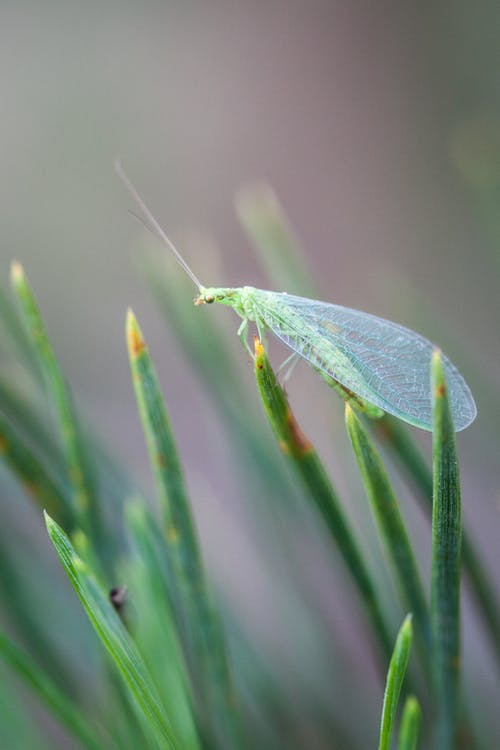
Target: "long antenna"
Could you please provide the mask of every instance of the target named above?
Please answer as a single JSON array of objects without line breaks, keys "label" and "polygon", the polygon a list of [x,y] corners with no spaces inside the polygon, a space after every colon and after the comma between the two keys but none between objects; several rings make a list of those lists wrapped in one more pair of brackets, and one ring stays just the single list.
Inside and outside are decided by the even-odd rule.
[{"label": "long antenna", "polygon": [[115,168],[118,175],[129,192],[137,203],[141,210],[152,226],[159,237],[164,243],[173,253],[177,261],[195,284],[199,290],[203,289],[203,286],[197,277],[169,238],[144,201],[123,168],[120,159],[116,159]]}]

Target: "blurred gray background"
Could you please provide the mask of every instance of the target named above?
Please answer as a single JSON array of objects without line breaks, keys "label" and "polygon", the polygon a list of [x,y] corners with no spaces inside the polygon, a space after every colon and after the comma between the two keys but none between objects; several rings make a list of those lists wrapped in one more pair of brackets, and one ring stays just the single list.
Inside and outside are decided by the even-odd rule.
[{"label": "blurred gray background", "polygon": [[[234,193],[249,180],[266,180],[274,187],[292,221],[323,299],[362,309],[404,323],[438,342],[465,374],[476,396],[480,417],[460,438],[464,516],[493,571],[500,569],[498,537],[500,501],[498,458],[499,393],[500,153],[500,8],[497,3],[285,2],[2,2],[0,8],[1,272],[6,281],[11,258],[21,260],[35,288],[54,344],[80,403],[117,455],[151,488],[148,464],[130,381],[123,333],[126,307],[133,305],[155,357],[194,494],[199,483],[228,504],[236,486],[220,446],[210,436],[222,434],[217,417],[158,312],[137,266],[145,231],[126,212],[132,205],[112,167],[118,154],[166,230],[180,242],[186,231],[195,227],[214,239],[219,254],[189,259],[206,284],[266,286],[234,213]],[[301,366],[288,386],[296,411],[342,488],[343,419],[342,409],[311,372]],[[237,562],[243,550],[225,538],[224,518],[198,502],[199,523],[209,559]],[[199,309],[199,315],[232,316],[229,310]],[[246,356],[234,334],[233,345],[244,365]]]}]

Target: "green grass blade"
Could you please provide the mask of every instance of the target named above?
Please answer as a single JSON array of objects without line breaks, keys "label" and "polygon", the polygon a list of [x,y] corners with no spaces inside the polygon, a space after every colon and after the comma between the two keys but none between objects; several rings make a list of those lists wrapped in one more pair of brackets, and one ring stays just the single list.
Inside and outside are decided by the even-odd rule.
[{"label": "green grass blade", "polygon": [[431,642],[431,636],[429,612],[424,591],[407,531],[398,503],[382,461],[360,420],[350,407],[346,404],[346,424],[373,515],[388,558],[401,593],[405,607],[412,612],[421,647],[422,661],[426,671],[430,673],[429,651]]},{"label": "green grass blade", "polygon": [[431,367],[431,384],[434,403],[433,410],[433,472],[434,486],[432,532],[431,616],[433,641],[433,660],[437,710],[437,746],[442,750],[451,750],[455,748],[459,707],[460,639],[460,559],[461,537],[461,505],[459,472],[455,441],[455,431],[447,397],[447,390],[439,351],[433,355]]},{"label": "green grass blade", "polygon": [[[2,633],[0,633],[0,656],[10,667],[30,688],[56,719],[86,748],[90,750],[102,750],[104,739],[76,706],[47,676],[28,655],[24,653]],[[106,747],[112,748],[111,737],[106,737]]]},{"label": "green grass blade", "polygon": [[392,650],[392,645],[385,619],[380,607],[376,588],[353,532],[339,502],[336,493],[315,450],[298,425],[288,403],[285,393],[278,383],[262,344],[256,338],[255,347],[255,371],[257,384],[264,407],[272,428],[284,453],[290,461],[295,471],[301,480],[340,551],[365,605],[373,627],[381,646],[384,657],[388,658]]},{"label": "green grass blade", "polygon": [[69,528],[73,528],[72,523],[73,518],[69,501],[64,490],[50,474],[45,470],[45,464],[41,463],[12,426],[0,416],[0,455],[21,483],[28,494],[34,499],[41,509],[45,508],[62,522],[66,522],[70,524]]},{"label": "green grass blade", "polygon": [[239,218],[251,241],[270,279],[279,284],[279,291],[283,290],[314,297],[313,284],[309,281],[310,276],[305,265],[305,260],[289,222],[273,190],[266,184],[247,186],[241,189],[236,198],[236,207]]},{"label": "green grass blade", "polygon": [[[16,633],[16,637],[25,644],[29,644],[30,651],[36,655],[38,664],[59,688],[63,689],[67,695],[76,696],[78,690],[72,670],[65,655],[52,640],[47,630],[47,623],[38,608],[34,604],[33,591],[27,587],[22,575],[18,558],[16,558],[2,541],[0,545],[0,599],[5,605],[9,630]],[[30,577],[33,581],[34,588],[43,584],[44,578],[42,574],[39,582]],[[27,557],[25,550],[23,555]]]},{"label": "green grass blade", "polygon": [[159,748],[174,750],[179,746],[173,735],[170,725],[154,688],[150,677],[134,643],[127,632],[121,620],[113,607],[109,602],[106,593],[101,589],[87,566],[76,554],[64,531],[45,513],[47,529],[61,563],[93,626],[131,693],[149,731]]},{"label": "green grass blade", "polygon": [[399,730],[397,750],[417,750],[418,741],[421,719],[421,709],[418,701],[415,696],[410,695],[406,700],[403,711]]},{"label": "green grass blade", "polygon": [[41,732],[36,719],[27,709],[26,700],[20,700],[19,690],[13,682],[8,666],[0,664],[0,747],[11,750],[53,750],[54,746]]},{"label": "green grass blade", "polygon": [[[417,491],[425,511],[432,511],[433,484],[432,473],[424,457],[409,433],[405,425],[399,420],[386,414],[379,422],[370,422],[373,431],[409,479]],[[500,607],[496,590],[476,548],[466,529],[462,529],[462,560],[468,579],[470,591],[476,602],[478,610],[491,641],[498,664],[500,665]]]},{"label": "green grass blade", "polygon": [[234,699],[222,631],[207,585],[182,471],[164,402],[151,358],[133,313],[129,311],[127,319],[127,339],[133,382],[152,467],[162,514],[162,527],[172,575],[171,590],[176,617],[196,698],[198,716],[209,732],[222,735],[221,742],[238,747]]},{"label": "green grass blade", "polygon": [[184,750],[198,750],[199,746],[188,688],[189,677],[186,673],[172,614],[166,594],[167,588],[160,552],[156,547],[156,537],[151,534],[153,521],[146,506],[137,499],[126,505],[126,516],[135,552],[131,566],[131,598],[136,615],[134,619],[133,628],[134,637],[150,671],[161,693],[164,704],[169,706],[169,714],[172,727]]},{"label": "green grass blade", "polygon": [[46,466],[51,468],[56,475],[64,476],[64,462],[61,456],[60,448],[47,422],[46,415],[41,409],[41,405],[33,395],[31,389],[21,388],[15,380],[17,372],[8,379],[0,376],[0,412],[3,416],[23,437],[41,458]]},{"label": "green grass blade", "polygon": [[8,297],[4,288],[0,285],[0,327],[1,333],[0,342],[1,346],[6,348],[3,354],[7,352],[14,353],[16,359],[21,359],[29,372],[36,378],[40,377],[41,373],[39,368],[39,364],[19,315],[18,310],[12,300]]},{"label": "green grass blade", "polygon": [[19,303],[23,323],[36,353],[44,376],[47,390],[54,403],[66,458],[68,477],[73,493],[74,508],[81,524],[87,529],[92,529],[97,535],[100,531],[99,524],[99,513],[93,477],[70,393],[48,336],[33,292],[27,280],[22,265],[13,262],[11,270],[11,285]]},{"label": "green grass blade", "polygon": [[412,628],[411,615],[407,615],[399,631],[393,653],[390,662],[387,677],[383,703],[378,750],[390,750],[392,736],[398,702],[409,659],[412,642]]}]

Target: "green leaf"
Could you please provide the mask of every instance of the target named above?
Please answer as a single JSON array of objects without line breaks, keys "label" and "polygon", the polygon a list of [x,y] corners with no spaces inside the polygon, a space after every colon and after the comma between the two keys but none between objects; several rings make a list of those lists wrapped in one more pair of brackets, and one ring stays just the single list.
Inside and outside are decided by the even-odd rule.
[{"label": "green leaf", "polygon": [[[47,422],[46,411],[42,411],[40,401],[35,395],[31,387],[20,387],[17,369],[8,379],[0,375],[0,411],[4,417],[43,462],[47,471],[64,478],[65,472],[65,464],[62,458],[60,448],[54,435]],[[67,501],[71,503],[71,495]]]},{"label": "green leaf", "polygon": [[296,421],[284,391],[279,385],[261,342],[255,339],[255,372],[257,384],[264,408],[283,453],[287,457],[303,484],[341,553],[347,568],[351,575],[365,605],[375,632],[379,640],[384,656],[388,658],[392,649],[388,628],[378,598],[376,588],[358,543],[341,506],[334,489],[314,448]]},{"label": "green leaf", "polygon": [[[370,422],[370,426],[378,438],[409,479],[417,491],[425,511],[432,511],[433,483],[432,473],[418,447],[404,424],[399,420],[387,414],[377,422]],[[496,589],[467,530],[462,529],[462,561],[468,577],[469,589],[476,602],[478,611],[482,619],[493,646],[495,655],[500,666],[500,609]]]},{"label": "green leaf", "polygon": [[389,750],[390,748],[396,713],[400,694],[409,659],[412,642],[412,618],[410,613],[405,619],[399,631],[390,662],[387,677],[383,703],[378,750]]},{"label": "green leaf", "polygon": [[198,717],[205,731],[222,737],[221,742],[238,747],[238,733],[234,698],[221,626],[208,589],[179,459],[155,370],[143,337],[133,313],[129,311],[127,319],[127,341],[133,382],[154,476],[162,514],[162,529],[171,573],[170,593],[195,697]]},{"label": "green leaf", "polygon": [[437,743],[440,750],[451,750],[456,747],[457,726],[459,706],[460,638],[460,560],[461,538],[461,500],[459,471],[455,440],[455,430],[448,402],[446,384],[439,350],[433,354],[431,366],[431,384],[433,399],[433,478],[434,484],[432,530],[432,557],[431,614],[433,645],[432,651],[437,709]]},{"label": "green leaf", "polygon": [[126,516],[135,552],[130,566],[131,589],[130,596],[135,614],[133,625],[134,638],[161,693],[164,704],[169,706],[169,714],[172,727],[184,750],[198,750],[199,746],[188,688],[189,677],[186,673],[180,645],[167,595],[168,588],[165,579],[165,569],[161,553],[163,549],[157,549],[158,536],[153,531],[155,522],[145,504],[138,500],[133,500],[126,506]]},{"label": "green leaf", "polygon": [[171,727],[149,675],[135,645],[105,593],[99,586],[86,564],[76,554],[64,532],[49,516],[45,514],[47,529],[63,567],[85,610],[92,624],[130,691],[149,731],[159,748],[173,750],[180,747],[173,735]]},{"label": "green leaf", "polygon": [[0,415],[0,455],[21,483],[28,494],[34,499],[41,509],[46,508],[62,522],[71,524],[72,516],[69,499],[66,494],[64,489],[47,471],[44,463],[40,462],[15,429],[5,420]]},{"label": "green leaf", "polygon": [[417,750],[418,741],[421,719],[421,711],[419,703],[415,696],[409,695],[405,702],[398,737],[398,750]]},{"label": "green leaf", "polygon": [[43,373],[48,394],[54,403],[66,458],[68,478],[72,488],[74,508],[81,524],[87,529],[91,528],[98,539],[101,532],[100,525],[100,517],[93,477],[82,435],[70,393],[48,336],[33,292],[27,280],[22,266],[15,261],[11,268],[11,285],[19,303],[22,319]]},{"label": "green leaf", "polygon": [[423,665],[430,673],[430,656],[429,652],[431,641],[429,613],[424,591],[405,524],[389,479],[379,455],[359,419],[351,408],[346,403],[346,424],[368,498],[371,510],[400,591],[405,607],[412,611],[420,642]]},{"label": "green leaf", "polygon": [[1,664],[0,669],[0,747],[12,750],[19,748],[23,750],[53,750],[54,745],[45,738],[37,725],[36,719],[27,709],[26,701],[20,696],[20,692],[14,684],[7,666]]},{"label": "green leaf", "polygon": [[7,295],[2,285],[0,287],[0,326],[2,330],[2,334],[0,340],[2,346],[5,346],[6,351],[12,352],[23,361],[28,371],[36,378],[40,376],[39,364],[32,347],[15,305]]},{"label": "green leaf", "polygon": [[[91,750],[102,750],[104,738],[98,733],[93,725],[68,698],[47,676],[29,656],[21,651],[5,634],[0,633],[0,656],[20,678],[24,681],[58,721],[85,747]],[[111,737],[106,737],[106,747],[115,747],[111,743]]]}]

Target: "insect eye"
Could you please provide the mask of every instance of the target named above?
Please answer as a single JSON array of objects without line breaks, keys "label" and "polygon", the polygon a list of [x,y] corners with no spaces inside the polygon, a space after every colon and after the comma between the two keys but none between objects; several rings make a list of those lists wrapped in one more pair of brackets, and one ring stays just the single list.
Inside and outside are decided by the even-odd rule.
[{"label": "insect eye", "polygon": [[204,299],[205,303],[210,304],[214,302],[215,301],[215,297],[212,295],[206,295]]},{"label": "insect eye", "polygon": [[218,301],[222,301],[224,299],[224,295],[223,294],[219,294],[218,296],[217,294],[217,299]]}]

